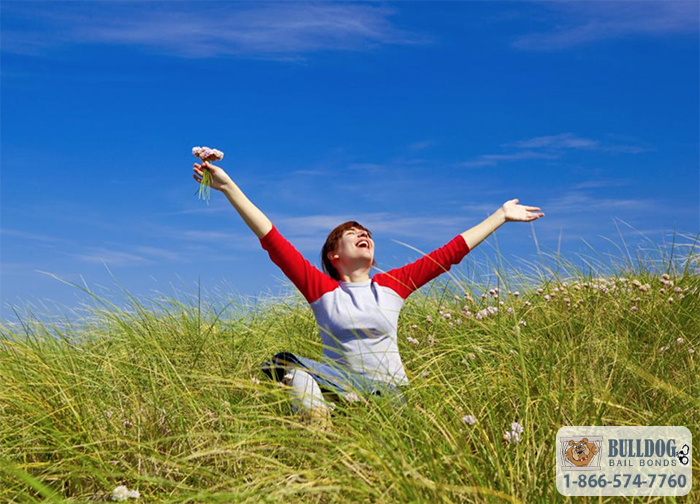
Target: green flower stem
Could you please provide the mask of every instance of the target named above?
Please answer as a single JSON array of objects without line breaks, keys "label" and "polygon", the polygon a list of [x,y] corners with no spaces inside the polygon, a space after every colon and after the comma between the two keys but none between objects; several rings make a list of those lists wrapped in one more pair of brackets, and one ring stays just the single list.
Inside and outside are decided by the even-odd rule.
[{"label": "green flower stem", "polygon": [[210,183],[211,175],[209,171],[205,169],[201,182],[200,181],[199,194],[198,192],[199,199],[204,199],[209,205],[210,193]]}]

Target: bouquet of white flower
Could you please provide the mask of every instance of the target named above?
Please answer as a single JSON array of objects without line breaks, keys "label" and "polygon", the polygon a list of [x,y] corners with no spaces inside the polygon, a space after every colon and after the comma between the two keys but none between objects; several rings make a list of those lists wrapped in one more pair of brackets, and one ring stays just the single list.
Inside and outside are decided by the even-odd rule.
[{"label": "bouquet of white flower", "polygon": [[[192,154],[202,160],[202,162],[211,161],[218,161],[224,158],[224,153],[221,151],[204,146],[205,147],[193,147]],[[210,196],[210,172],[207,170],[203,170],[204,174],[201,181],[199,192],[199,199],[205,199],[208,203]]]}]

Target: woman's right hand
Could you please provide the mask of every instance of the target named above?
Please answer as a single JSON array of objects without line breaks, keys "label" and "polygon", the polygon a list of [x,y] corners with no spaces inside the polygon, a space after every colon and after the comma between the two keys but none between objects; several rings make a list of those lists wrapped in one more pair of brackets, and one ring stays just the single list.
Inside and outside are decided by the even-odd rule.
[{"label": "woman's right hand", "polygon": [[210,175],[209,180],[210,186],[214,189],[222,191],[227,187],[232,186],[233,182],[223,169],[211,164],[206,160],[202,164],[194,163],[194,171],[193,178],[200,184],[205,170],[209,171]]}]

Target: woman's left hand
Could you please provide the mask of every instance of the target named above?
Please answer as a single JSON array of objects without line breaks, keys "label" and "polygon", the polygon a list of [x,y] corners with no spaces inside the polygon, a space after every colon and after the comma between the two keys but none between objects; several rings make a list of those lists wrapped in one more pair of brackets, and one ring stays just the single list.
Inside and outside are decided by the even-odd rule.
[{"label": "woman's left hand", "polygon": [[546,215],[543,212],[535,213],[541,210],[539,207],[532,207],[518,204],[519,199],[514,199],[506,202],[501,208],[504,213],[506,222],[512,221],[515,222],[530,222]]}]

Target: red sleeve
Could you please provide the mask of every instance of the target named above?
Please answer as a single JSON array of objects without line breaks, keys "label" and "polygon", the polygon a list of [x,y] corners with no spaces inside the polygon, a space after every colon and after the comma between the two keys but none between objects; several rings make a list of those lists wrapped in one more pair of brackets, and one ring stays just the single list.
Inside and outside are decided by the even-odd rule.
[{"label": "red sleeve", "polygon": [[380,285],[390,288],[405,299],[416,290],[444,272],[448,271],[452,265],[458,264],[470,251],[464,237],[460,234],[442,247],[403,267],[394,269],[384,273],[375,274],[372,279]]},{"label": "red sleeve", "polygon": [[309,263],[296,249],[289,241],[285,239],[274,226],[260,241],[263,249],[268,251],[271,259],[275,263],[300,291],[307,301],[311,303],[317,300],[324,294],[338,287],[339,283]]}]

